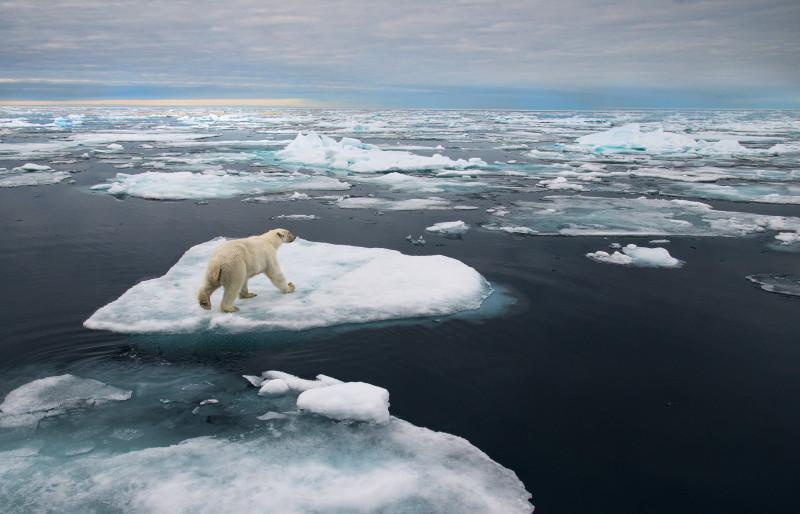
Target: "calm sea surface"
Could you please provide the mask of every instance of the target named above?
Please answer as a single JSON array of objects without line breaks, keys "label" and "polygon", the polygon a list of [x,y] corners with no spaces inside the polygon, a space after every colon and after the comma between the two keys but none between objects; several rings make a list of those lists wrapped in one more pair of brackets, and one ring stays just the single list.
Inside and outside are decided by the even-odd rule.
[{"label": "calm sea surface", "polygon": [[[37,379],[70,374],[146,395],[150,389],[209,382],[206,397],[242,394],[248,384],[239,377],[276,369],[309,379],[319,374],[378,385],[391,393],[391,414],[416,426],[461,437],[520,478],[538,512],[794,512],[797,504],[797,471],[800,464],[800,298],[762,290],[746,278],[755,274],[800,276],[797,246],[800,119],[797,112],[631,112],[575,113],[420,111],[244,111],[8,108],[0,112],[0,176],[39,184],[0,187],[0,398]],[[189,248],[219,236],[240,237],[277,227],[286,228],[307,241],[393,249],[408,255],[444,255],[464,262],[515,300],[507,309],[483,319],[422,319],[390,324],[375,323],[276,336],[262,333],[125,334],[84,328],[84,320],[141,281],[163,276]],[[199,437],[229,437],[255,429],[223,410],[207,415],[203,424],[175,422],[171,431],[147,431],[162,422],[160,410],[146,413],[130,434],[131,447],[109,447],[101,434],[123,419],[80,420],[71,409],[43,418],[28,431],[0,427],[0,451],[6,452],[0,500],[13,511],[59,510],[58,496],[47,497],[48,488],[83,488],[79,478],[70,486],[48,484],[48,460],[32,465],[24,459],[92,459],[94,455],[152,449]],[[279,185],[261,190],[229,184],[153,183],[136,188],[117,174],[191,174],[232,177],[258,173],[296,173],[350,184],[347,189]],[[587,253],[615,251],[611,243],[664,248],[684,265],[674,268],[611,264],[587,258]],[[444,199],[445,209],[392,210],[391,204],[346,207],[344,195],[352,199]],[[310,130],[332,138],[325,153],[302,147],[282,160],[279,153]],[[458,220],[471,226],[461,237],[445,237],[424,231],[437,222]],[[672,209],[650,224],[644,197]],[[82,505],[101,511],[127,510],[89,497]],[[633,202],[603,211],[594,206],[604,199]],[[608,134],[604,142],[579,144],[579,137]],[[424,246],[408,242],[407,235],[425,237]],[[356,151],[346,147],[344,137],[357,139]],[[123,188],[116,194],[101,186],[114,183]],[[553,197],[569,198],[563,209]]]}]

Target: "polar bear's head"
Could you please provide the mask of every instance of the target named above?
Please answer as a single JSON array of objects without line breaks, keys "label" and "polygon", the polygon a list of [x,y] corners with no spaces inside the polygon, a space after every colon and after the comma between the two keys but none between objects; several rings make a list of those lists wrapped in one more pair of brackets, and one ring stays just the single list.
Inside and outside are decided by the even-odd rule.
[{"label": "polar bear's head", "polygon": [[285,229],[280,228],[271,230],[263,235],[262,237],[269,239],[276,247],[283,243],[289,243],[295,240],[296,236],[289,231]]}]

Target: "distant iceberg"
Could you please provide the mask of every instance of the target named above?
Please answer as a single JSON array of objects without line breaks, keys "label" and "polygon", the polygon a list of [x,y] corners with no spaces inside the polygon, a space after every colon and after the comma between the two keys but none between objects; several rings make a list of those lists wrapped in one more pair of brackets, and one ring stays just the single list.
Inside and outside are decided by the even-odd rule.
[{"label": "distant iceberg", "polygon": [[270,192],[279,193],[293,191],[298,189],[313,190],[345,190],[351,188],[350,184],[328,177],[298,173],[233,173],[149,172],[131,174],[119,173],[112,179],[105,183],[92,186],[91,190],[104,192],[110,195],[131,196],[159,200],[174,200],[220,198],[228,198],[240,195],[259,194]]},{"label": "distant iceberg", "polygon": [[460,159],[454,160],[440,154],[435,154],[431,157],[418,155],[405,151],[396,151],[382,150],[376,146],[364,143],[357,139],[345,137],[338,141],[310,130],[307,134],[300,133],[284,149],[275,152],[275,159],[280,163],[295,164],[346,171],[354,173],[371,173],[397,171],[419,171],[453,169],[462,169],[485,166],[485,162],[476,158],[466,160]]},{"label": "distant iceberg", "polygon": [[89,328],[128,333],[181,333],[212,330],[231,332],[290,330],[296,331],[343,324],[449,315],[478,309],[494,290],[477,271],[454,259],[439,255],[427,256],[408,256],[392,250],[337,245],[300,240],[281,246],[278,255],[284,275],[298,287],[294,293],[282,294],[263,275],[250,279],[249,290],[258,294],[255,298],[236,302],[241,311],[232,315],[218,311],[222,288],[212,296],[212,311],[204,311],[197,303],[197,295],[210,253],[225,240],[219,238],[190,248],[164,276],[137,284],[113,302],[99,309],[83,324]]}]

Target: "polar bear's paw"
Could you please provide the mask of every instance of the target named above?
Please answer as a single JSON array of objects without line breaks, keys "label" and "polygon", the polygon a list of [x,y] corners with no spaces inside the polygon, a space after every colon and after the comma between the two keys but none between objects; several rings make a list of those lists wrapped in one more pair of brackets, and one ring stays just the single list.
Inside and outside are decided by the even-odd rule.
[{"label": "polar bear's paw", "polygon": [[235,306],[226,307],[222,306],[220,308],[222,312],[226,312],[228,313],[235,312],[239,311],[239,308]]},{"label": "polar bear's paw", "polygon": [[249,292],[250,293],[245,293],[240,295],[239,297],[243,299],[253,298],[254,297],[258,294]]},{"label": "polar bear's paw", "polygon": [[287,285],[287,290],[283,292],[286,293],[291,293],[295,291],[295,287],[293,283],[291,282],[290,281]]}]

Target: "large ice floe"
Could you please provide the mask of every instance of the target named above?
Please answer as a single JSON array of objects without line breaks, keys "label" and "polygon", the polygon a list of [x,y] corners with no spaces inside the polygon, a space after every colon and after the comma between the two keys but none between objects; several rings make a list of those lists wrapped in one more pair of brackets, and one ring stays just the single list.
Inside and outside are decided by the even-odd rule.
[{"label": "large ice floe", "polygon": [[33,163],[28,163],[10,170],[0,167],[0,186],[5,188],[14,187],[40,185],[45,185],[58,183],[68,178],[71,174],[65,171],[57,171],[46,165],[41,165]]},{"label": "large ice floe", "polygon": [[622,248],[622,252],[616,250],[611,254],[605,251],[599,251],[586,254],[587,257],[598,262],[613,264],[627,265],[642,267],[678,268],[683,266],[684,262],[671,256],[668,250],[659,247],[655,248],[640,247],[633,244],[629,244]]},{"label": "large ice floe", "polygon": [[719,155],[744,154],[752,152],[748,148],[741,146],[737,140],[725,139],[714,142],[694,139],[686,135],[664,131],[661,127],[648,131],[642,131],[639,123],[631,123],[605,131],[584,136],[577,138],[576,143],[597,153],[642,152],[662,154],[685,153],[704,155]]},{"label": "large ice floe", "polygon": [[[260,512],[277,513],[324,512],[482,512],[504,514],[531,513],[530,494],[514,472],[500,465],[463,438],[422,428],[389,415],[389,391],[364,382],[344,382],[321,375],[313,381],[276,371],[245,377],[252,383],[280,380],[291,385],[282,394],[262,395],[229,376],[173,366],[145,365],[108,375],[123,387],[135,384],[135,395],[93,379],[48,377],[21,386],[9,393],[0,408],[14,410],[15,414],[37,416],[42,408],[49,408],[51,422],[32,423],[25,432],[0,427],[0,501],[7,512],[101,512],[170,513]],[[58,386],[58,397],[52,397],[54,387],[44,388],[39,384]]]},{"label": "large ice floe", "polygon": [[222,288],[212,295],[212,311],[205,311],[197,304],[197,292],[202,282],[209,254],[226,239],[219,238],[190,248],[164,276],[137,284],[113,302],[99,309],[84,323],[85,327],[128,333],[175,333],[212,330],[237,332],[246,331],[302,330],[344,324],[434,316],[444,316],[478,309],[494,290],[477,271],[454,259],[439,255],[427,256],[408,256],[392,250],[329,244],[298,239],[279,248],[278,256],[284,275],[297,286],[295,293],[283,294],[260,274],[249,281],[249,290],[258,294],[255,298],[236,301],[240,311],[234,314],[221,313],[218,309]]},{"label": "large ice floe", "polygon": [[586,236],[711,236],[740,237],[769,230],[780,231],[797,231],[800,227],[800,218],[715,210],[710,205],[696,201],[641,198],[611,198],[576,195],[546,196],[540,202],[516,202],[512,205],[493,208],[490,213],[494,220],[482,228],[518,234]]},{"label": "large ice floe", "polygon": [[345,190],[351,188],[350,184],[328,177],[298,173],[269,173],[265,172],[247,173],[225,172],[202,173],[182,172],[147,172],[136,174],[119,173],[107,182],[93,186],[92,190],[118,196],[134,196],[148,199],[167,200],[228,198],[240,195],[288,192],[298,190]]},{"label": "large ice floe", "polygon": [[407,151],[382,150],[376,146],[364,143],[357,139],[345,137],[338,141],[310,130],[307,134],[300,133],[283,149],[274,153],[277,162],[332,169],[356,173],[369,173],[399,171],[418,171],[473,168],[487,165],[481,159],[473,158],[468,160],[460,159],[454,160],[440,154],[429,156],[417,155]]}]

